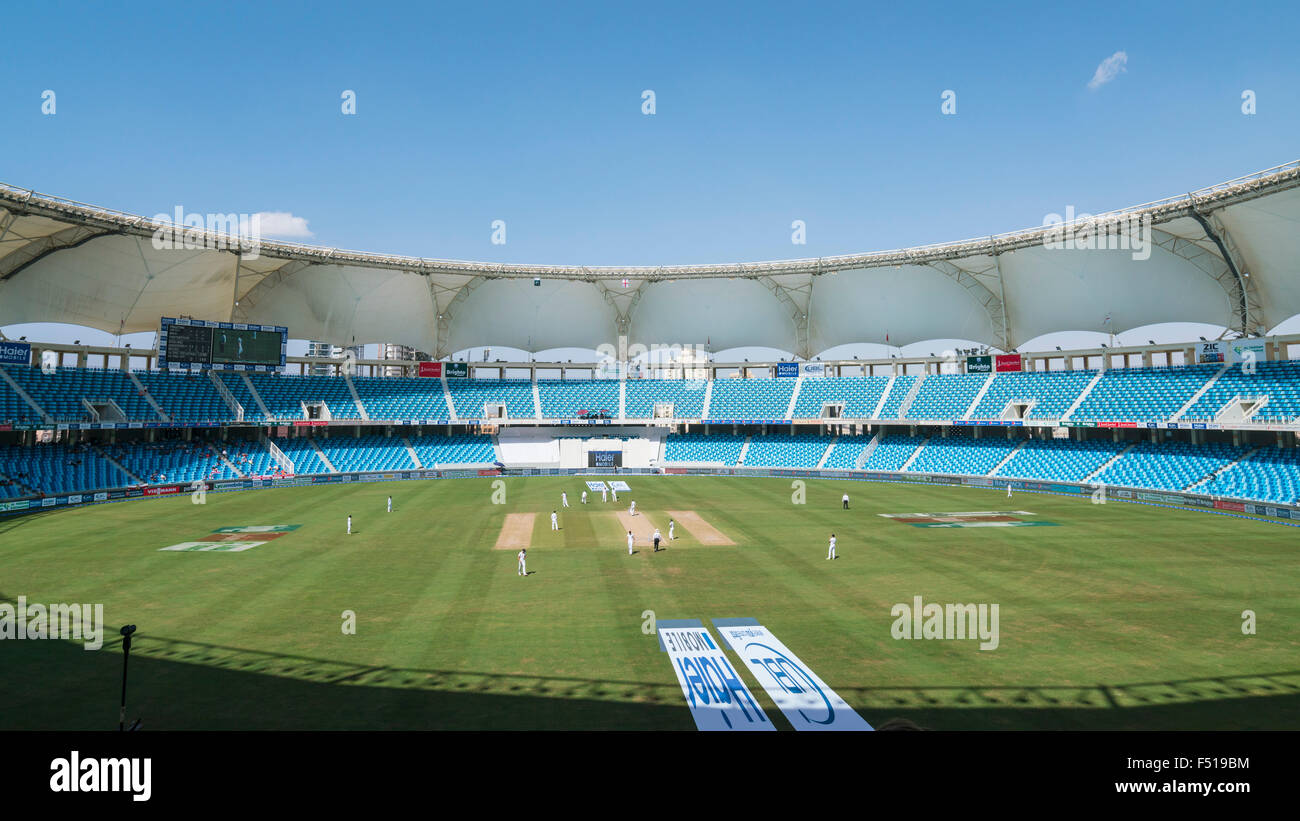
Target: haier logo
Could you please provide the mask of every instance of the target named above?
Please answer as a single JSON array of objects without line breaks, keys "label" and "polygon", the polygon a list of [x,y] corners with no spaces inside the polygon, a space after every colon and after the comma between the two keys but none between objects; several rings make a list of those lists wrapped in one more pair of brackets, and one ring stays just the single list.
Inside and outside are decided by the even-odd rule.
[{"label": "haier logo", "polygon": [[31,347],[29,343],[0,342],[0,364],[13,364],[26,365],[30,363],[31,353]]},{"label": "haier logo", "polygon": [[657,632],[672,662],[689,709],[699,730],[774,730],[773,726],[725,655],[712,640],[707,630],[700,627],[659,627]]}]

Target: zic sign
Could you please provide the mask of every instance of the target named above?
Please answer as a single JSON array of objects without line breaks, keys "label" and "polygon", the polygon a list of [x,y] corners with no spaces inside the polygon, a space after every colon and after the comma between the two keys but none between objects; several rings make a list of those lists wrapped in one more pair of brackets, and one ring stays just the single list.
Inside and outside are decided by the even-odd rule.
[{"label": "zic sign", "polygon": [[723,640],[741,659],[794,728],[801,731],[866,731],[874,729],[769,631],[755,620],[747,619],[714,619],[713,623]]}]

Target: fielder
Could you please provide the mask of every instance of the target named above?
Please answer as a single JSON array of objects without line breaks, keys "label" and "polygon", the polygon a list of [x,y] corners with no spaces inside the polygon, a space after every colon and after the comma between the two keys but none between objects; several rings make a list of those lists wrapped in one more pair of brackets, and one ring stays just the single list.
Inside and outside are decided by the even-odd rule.
[{"label": "fielder", "polygon": [[606,486],[602,486],[602,502],[607,504],[608,500],[608,496],[607,492],[608,488]]},{"label": "fielder", "polygon": [[832,560],[836,559],[836,539],[835,534],[832,533],[829,542],[829,549],[827,559]]},{"label": "fielder", "polygon": [[570,507],[567,498],[567,492],[562,492],[562,507],[566,508]]},{"label": "fielder", "polygon": [[1009,483],[1006,488],[1007,490],[1007,498],[1012,498],[1012,487]]},{"label": "fielder", "polygon": [[635,510],[636,506],[636,500],[632,500],[630,505],[629,514],[631,516],[635,516],[636,514]]},{"label": "fielder", "polygon": [[615,489],[611,489],[612,497],[614,502],[617,503],[618,501],[617,490]]},{"label": "fielder", "polygon": [[654,552],[659,552],[660,548],[661,534],[658,528],[656,528],[652,536],[654,548]]},{"label": "fielder", "polygon": [[352,530],[352,518],[350,514],[347,517],[347,534],[351,536]]},{"label": "fielder", "polygon": [[633,555],[634,539],[633,532],[629,530],[627,534],[627,539],[628,555]]},{"label": "fielder", "polygon": [[527,573],[526,568],[526,549],[521,549],[517,555],[518,557],[518,575],[526,577]]},{"label": "fielder", "polygon": [[392,498],[390,494],[387,498],[387,512],[390,513],[392,512]]},{"label": "fielder", "polygon": [[551,515],[551,531],[559,531],[557,511],[553,511]]},{"label": "fielder", "polygon": [[668,539],[671,540],[675,540],[674,531],[675,524],[674,520],[670,519]]},{"label": "fielder", "polygon": [[581,503],[585,505],[587,502],[587,498],[588,494],[586,490],[583,490],[581,496]]}]

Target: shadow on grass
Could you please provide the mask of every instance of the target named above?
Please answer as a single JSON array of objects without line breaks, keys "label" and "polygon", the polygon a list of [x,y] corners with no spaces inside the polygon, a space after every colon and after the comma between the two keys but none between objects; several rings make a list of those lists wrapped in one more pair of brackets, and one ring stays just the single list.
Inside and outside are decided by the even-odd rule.
[{"label": "shadow on grass", "polygon": [[[144,719],[144,729],[533,729],[690,730],[694,727],[677,684],[373,666],[137,634],[133,642],[127,715]],[[930,729],[1292,729],[1300,726],[1300,671],[1085,687],[837,687],[837,691],[873,724],[904,717]],[[18,674],[0,677],[0,729],[115,729],[121,670],[120,638],[94,653],[71,641],[0,641],[0,667]]]}]

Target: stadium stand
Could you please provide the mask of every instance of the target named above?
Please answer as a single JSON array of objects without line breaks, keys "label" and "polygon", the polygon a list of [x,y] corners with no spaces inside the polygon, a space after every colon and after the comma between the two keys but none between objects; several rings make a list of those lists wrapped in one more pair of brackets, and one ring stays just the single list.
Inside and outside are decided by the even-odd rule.
[{"label": "stadium stand", "polygon": [[903,402],[917,378],[915,375],[901,374],[896,377],[879,417],[885,419],[897,419],[899,410]]},{"label": "stadium stand", "polygon": [[447,421],[450,416],[440,379],[423,379],[388,377],[353,377],[354,386],[371,419],[386,420],[420,419],[434,421]]},{"label": "stadium stand", "polygon": [[901,471],[907,461],[922,443],[926,437],[914,436],[883,436],[862,467],[867,470]]},{"label": "stadium stand", "polygon": [[541,416],[548,419],[577,418],[599,413],[611,418],[619,416],[619,380],[601,380],[563,381],[541,380],[537,382],[538,397],[541,404]]},{"label": "stadium stand", "polygon": [[922,384],[906,414],[907,419],[949,420],[962,418],[981,388],[989,379],[989,374],[950,374],[929,376]]},{"label": "stadium stand", "polygon": [[936,473],[954,473],[972,475],[987,475],[1007,457],[1020,442],[1003,438],[988,438],[976,439],[966,436],[932,437],[907,470],[913,472]]},{"label": "stadium stand", "polygon": [[[662,463],[782,468],[901,471],[1093,483],[1292,503],[1300,486],[1300,464],[1294,448],[1277,447],[1282,435],[1260,430],[1234,439],[1226,430],[1191,438],[1163,431],[1155,444],[1142,422],[1214,420],[1235,409],[1241,422],[1290,422],[1300,414],[1300,362],[1259,362],[1255,370],[1211,364],[1186,367],[953,375],[898,376],[881,413],[896,421],[913,387],[918,390],[903,415],[906,420],[1001,418],[1013,402],[1029,421],[1058,419],[1077,403],[1070,420],[1143,429],[1064,439],[1029,437],[1030,428],[993,428],[977,439],[964,427],[914,429],[886,425],[865,435],[836,436],[802,427],[761,434],[733,429],[670,434],[665,440]],[[6,366],[5,373],[58,423],[93,423],[92,407],[138,426],[163,427],[154,441],[8,444],[0,449],[0,496],[6,499],[150,483],[177,483],[286,473],[265,440],[238,433],[223,442],[206,435],[177,439],[176,426],[236,425],[237,415],[207,375],[66,367],[51,373],[24,366]],[[450,395],[458,420],[483,421],[486,405],[503,404],[510,419],[571,418],[595,411],[618,415],[620,382],[616,380],[541,380],[535,384],[526,380],[450,379],[435,379],[352,377],[352,383],[371,420],[453,422]],[[494,438],[465,430],[452,436],[412,426],[408,433],[348,426],[270,440],[291,460],[294,474],[407,470],[419,467],[495,464]],[[890,377],[726,379],[713,382],[710,418],[779,419],[786,416],[796,383],[801,389],[792,416],[816,420],[827,403],[843,404],[845,419],[868,419],[880,403]],[[305,420],[309,404],[325,403],[333,420],[363,421],[346,379],[330,376],[270,376],[217,373],[249,423]],[[676,419],[700,419],[709,383],[639,378],[622,383],[628,419],[650,420],[657,404],[670,406]],[[0,424],[42,425],[44,420],[5,379],[0,379]],[[259,396],[273,419],[263,420]]]},{"label": "stadium stand", "polygon": [[793,416],[797,418],[820,418],[825,404],[829,402],[842,402],[844,406],[841,416],[852,418],[871,418],[890,377],[826,377],[822,378],[806,378],[802,383]]},{"label": "stadium stand", "polygon": [[1235,399],[1250,397],[1268,397],[1266,402],[1251,418],[1253,422],[1288,423],[1300,416],[1300,361],[1256,363],[1253,371],[1238,366],[1225,371],[1181,418],[1188,420],[1213,421],[1226,406]]},{"label": "stadium stand", "polygon": [[746,454],[744,465],[752,467],[776,467],[815,468],[820,461],[833,440],[833,437],[803,434],[791,435],[774,434],[764,437],[754,437]]},{"label": "stadium stand", "polygon": [[531,382],[527,380],[488,380],[448,379],[448,391],[460,419],[486,419],[485,404],[505,404],[507,419],[528,419],[536,417]]},{"label": "stadium stand", "polygon": [[788,408],[796,380],[789,378],[777,379],[735,379],[715,380],[709,414],[711,419],[756,419],[779,420],[784,418]]},{"label": "stadium stand", "polygon": [[1179,368],[1129,369],[1112,369],[1105,372],[1092,391],[1071,416],[1072,420],[1106,421],[1127,420],[1140,422],[1169,420],[1221,367],[1217,365],[1199,365]]},{"label": "stadium stand", "polygon": [[666,438],[664,461],[672,463],[718,463],[729,466],[737,465],[746,437],[742,435],[724,434],[675,434]]},{"label": "stadium stand", "polygon": [[1202,480],[1215,471],[1240,458],[1246,452],[1244,448],[1227,444],[1194,445],[1181,442],[1159,443],[1142,442],[1096,476],[1093,481],[1101,484],[1172,490],[1182,490]]},{"label": "stadium stand", "polygon": [[1030,439],[993,475],[1012,478],[1082,482],[1127,448],[1127,443],[1104,440],[1090,440]]},{"label": "stadium stand", "polygon": [[1097,373],[1091,370],[1049,372],[1013,372],[996,374],[994,380],[969,417],[975,420],[997,420],[1003,418],[1003,413],[1012,402],[1022,403],[1030,407],[1024,418],[1031,419],[1060,419]]},{"label": "stadium stand", "polygon": [[1300,504],[1300,454],[1294,448],[1288,449],[1271,447],[1259,449],[1234,464],[1195,490],[1199,492],[1215,495],[1247,499],[1254,499],[1289,504]]},{"label": "stadium stand", "polygon": [[702,418],[707,382],[700,380],[629,380],[626,384],[625,410],[627,419],[653,419],[655,404],[671,404],[674,418],[697,419]]}]

